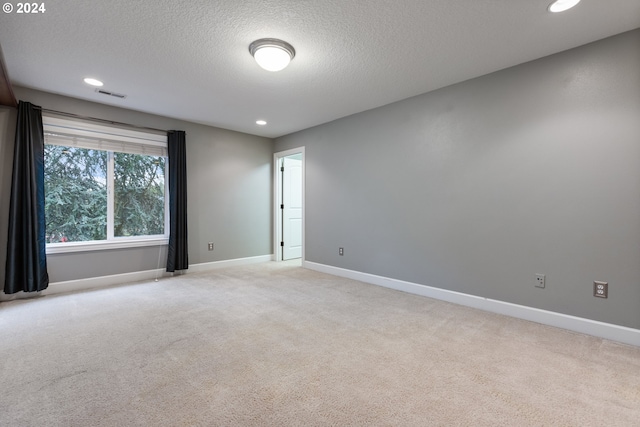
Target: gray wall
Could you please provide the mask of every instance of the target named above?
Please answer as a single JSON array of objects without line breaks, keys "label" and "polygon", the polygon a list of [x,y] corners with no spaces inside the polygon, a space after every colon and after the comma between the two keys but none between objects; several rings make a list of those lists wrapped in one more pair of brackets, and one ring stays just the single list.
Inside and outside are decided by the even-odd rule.
[{"label": "gray wall", "polygon": [[[132,111],[23,88],[14,88],[17,98],[50,109],[154,128],[185,130],[187,135],[188,203],[189,254],[191,264],[272,254],[272,191],[271,187],[273,140],[173,119]],[[51,282],[55,282],[156,269],[161,251],[160,266],[166,265],[166,246],[118,250],[96,251],[83,253],[53,254],[48,256],[48,265]],[[2,205],[0,212],[0,258],[3,276],[6,253],[7,203],[9,199],[15,122],[16,114],[14,109],[2,108],[0,112],[0,171],[0,198]],[[213,241],[216,249],[212,252],[206,251],[208,241]]]},{"label": "gray wall", "polygon": [[[276,151],[306,146],[306,260],[640,329],[640,29],[638,30],[276,139]],[[610,281],[609,300],[592,297],[592,280]],[[534,288],[535,273],[547,274],[547,289]],[[338,247],[345,247],[345,256],[338,256]]]}]

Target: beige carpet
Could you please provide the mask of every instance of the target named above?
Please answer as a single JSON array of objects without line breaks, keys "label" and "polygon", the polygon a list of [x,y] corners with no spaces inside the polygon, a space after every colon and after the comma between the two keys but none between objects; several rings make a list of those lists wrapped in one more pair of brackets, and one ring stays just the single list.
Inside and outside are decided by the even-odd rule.
[{"label": "beige carpet", "polygon": [[640,348],[629,346],[310,271],[286,264],[270,263],[245,267],[237,267],[94,291],[0,303],[0,426],[583,426],[640,426]]}]

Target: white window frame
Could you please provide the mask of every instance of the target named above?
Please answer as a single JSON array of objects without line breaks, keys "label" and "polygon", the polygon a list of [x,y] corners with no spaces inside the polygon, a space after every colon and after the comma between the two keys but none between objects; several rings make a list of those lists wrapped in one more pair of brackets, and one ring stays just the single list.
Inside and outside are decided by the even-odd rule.
[{"label": "white window frame", "polygon": [[43,114],[43,128],[45,135],[45,144],[48,135],[58,135],[62,138],[82,138],[86,141],[92,140],[105,147],[93,147],[108,152],[107,195],[107,239],[98,241],[51,243],[46,243],[46,254],[52,254],[65,253],[164,245],[168,244],[170,223],[169,214],[169,171],[168,158],[165,162],[165,222],[164,227],[165,233],[161,235],[118,237],[114,237],[114,196],[113,192],[114,184],[114,151],[144,154],[146,150],[151,155],[167,157],[167,135],[150,133],[137,130],[125,129],[77,120],[51,116]]}]

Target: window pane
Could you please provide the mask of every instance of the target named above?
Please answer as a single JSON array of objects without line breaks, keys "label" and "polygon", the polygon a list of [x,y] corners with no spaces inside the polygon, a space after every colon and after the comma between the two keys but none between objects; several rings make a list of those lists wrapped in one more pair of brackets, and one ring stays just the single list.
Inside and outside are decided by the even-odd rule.
[{"label": "window pane", "polygon": [[114,176],[114,237],[156,235],[163,235],[165,220],[165,203],[164,198],[165,182],[165,158],[135,154],[115,153]]},{"label": "window pane", "polygon": [[45,210],[47,243],[86,241],[106,239],[107,229],[107,191],[106,187],[107,153],[103,151],[53,145],[45,145]]}]

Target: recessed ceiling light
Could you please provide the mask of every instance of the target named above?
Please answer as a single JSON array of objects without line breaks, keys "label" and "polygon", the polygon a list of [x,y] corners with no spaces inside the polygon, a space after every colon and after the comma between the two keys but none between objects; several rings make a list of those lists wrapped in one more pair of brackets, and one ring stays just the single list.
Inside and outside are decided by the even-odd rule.
[{"label": "recessed ceiling light", "polygon": [[249,51],[259,65],[266,70],[275,72],[284,69],[295,56],[295,50],[290,44],[281,40],[269,38],[256,40],[249,45]]},{"label": "recessed ceiling light", "polygon": [[548,10],[555,13],[565,11],[577,5],[580,1],[581,0],[557,0],[555,1],[549,5]]},{"label": "recessed ceiling light", "polygon": [[258,125],[263,126],[267,124],[268,123],[264,120],[257,120],[256,123]]},{"label": "recessed ceiling light", "polygon": [[103,82],[99,80],[92,78],[85,78],[84,81],[86,83],[93,86],[99,86],[97,87],[103,86]]}]

